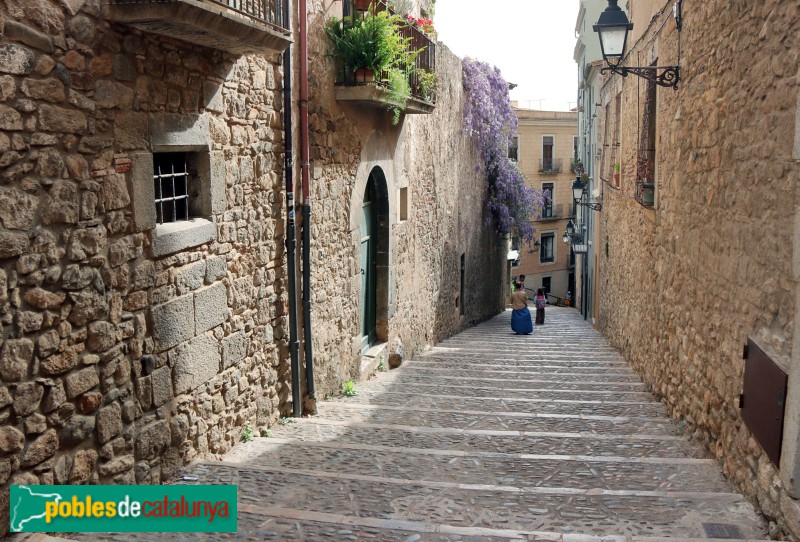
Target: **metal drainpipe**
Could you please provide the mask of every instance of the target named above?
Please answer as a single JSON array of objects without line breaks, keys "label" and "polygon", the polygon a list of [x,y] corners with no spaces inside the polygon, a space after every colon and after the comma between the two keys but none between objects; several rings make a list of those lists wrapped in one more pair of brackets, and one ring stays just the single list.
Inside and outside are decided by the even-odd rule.
[{"label": "metal drainpipe", "polygon": [[[297,314],[296,269],[296,259],[295,255],[296,243],[295,223],[293,169],[292,93],[292,78],[291,45],[283,52],[284,84],[284,126],[285,180],[287,204],[287,227],[285,244],[287,252],[288,278],[290,344],[289,342],[292,385],[293,413],[294,417],[300,417],[302,413],[300,379],[299,348]],[[289,0],[284,2],[284,16],[287,24],[290,20]]]},{"label": "metal drainpipe", "polygon": [[316,400],[315,392],[311,318],[311,283],[310,260],[311,201],[309,181],[309,170],[310,164],[309,155],[308,90],[307,11],[307,4],[305,0],[301,0],[300,5],[299,17],[300,41],[299,45],[300,51],[299,67],[300,73],[300,99],[299,108],[301,171],[303,202],[302,211],[302,244],[303,309],[304,354],[306,373],[306,387],[308,395],[312,400]]}]

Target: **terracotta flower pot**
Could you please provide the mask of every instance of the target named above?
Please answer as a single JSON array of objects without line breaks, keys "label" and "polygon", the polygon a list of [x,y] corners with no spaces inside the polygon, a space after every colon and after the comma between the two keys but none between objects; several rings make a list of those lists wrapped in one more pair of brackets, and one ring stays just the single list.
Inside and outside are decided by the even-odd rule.
[{"label": "terracotta flower pot", "polygon": [[354,79],[356,83],[365,83],[374,82],[375,80],[374,72],[371,70],[362,68],[355,71],[354,74]]}]

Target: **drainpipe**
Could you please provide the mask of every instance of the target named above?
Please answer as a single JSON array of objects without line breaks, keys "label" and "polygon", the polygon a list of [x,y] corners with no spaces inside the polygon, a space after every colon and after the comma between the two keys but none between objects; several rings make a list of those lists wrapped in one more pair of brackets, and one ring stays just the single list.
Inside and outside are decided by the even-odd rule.
[{"label": "drainpipe", "polygon": [[[293,411],[294,417],[300,417],[302,413],[300,379],[299,348],[297,314],[296,269],[296,262],[295,251],[296,247],[293,170],[292,90],[291,45],[283,52],[284,104],[284,126],[285,180],[287,204],[287,227],[285,244],[287,250],[290,342],[289,341],[292,387]],[[287,23],[291,20],[288,0],[284,4],[284,16]]]},{"label": "drainpipe", "polygon": [[299,67],[300,73],[300,99],[299,108],[301,171],[303,201],[302,210],[302,241],[303,245],[302,258],[304,354],[306,373],[306,387],[308,395],[312,400],[316,400],[314,381],[314,372],[312,344],[311,309],[310,235],[311,217],[311,201],[309,181],[309,170],[310,166],[309,155],[308,90],[307,11],[307,0],[301,0],[300,5],[299,19],[300,41],[299,45],[300,51]]}]

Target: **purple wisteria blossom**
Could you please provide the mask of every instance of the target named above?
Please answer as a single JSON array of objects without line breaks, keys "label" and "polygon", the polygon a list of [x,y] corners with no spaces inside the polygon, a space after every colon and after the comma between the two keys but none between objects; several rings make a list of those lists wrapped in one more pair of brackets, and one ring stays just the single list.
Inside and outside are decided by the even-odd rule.
[{"label": "purple wisteria blossom", "polygon": [[511,104],[508,85],[497,68],[483,62],[467,58],[463,63],[464,86],[466,97],[464,124],[467,134],[472,137],[480,157],[478,170],[486,173],[488,186],[487,212],[498,233],[522,237],[528,242],[532,241],[535,231],[530,219],[539,214],[543,203],[543,194],[538,190],[527,186],[525,177],[513,161],[508,158],[508,146],[517,129],[517,119]]}]

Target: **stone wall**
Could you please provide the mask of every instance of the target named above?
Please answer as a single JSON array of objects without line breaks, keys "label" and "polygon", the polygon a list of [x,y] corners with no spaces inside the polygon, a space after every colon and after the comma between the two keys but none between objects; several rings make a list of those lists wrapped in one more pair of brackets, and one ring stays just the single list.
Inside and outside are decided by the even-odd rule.
[{"label": "stone wall", "polygon": [[[9,483],[156,483],[168,479],[193,458],[229,450],[247,424],[266,426],[290,408],[284,212],[281,71],[278,57],[252,55],[237,57],[104,21],[99,0],[8,0],[0,6],[0,415],[0,508],[7,506]],[[439,105],[432,116],[407,117],[399,126],[391,126],[389,113],[338,104],[333,98],[333,66],[326,55],[321,4],[314,1],[311,22],[311,91],[313,326],[319,395],[335,393],[341,381],[359,372],[359,323],[358,212],[368,174],[376,165],[384,171],[388,193],[386,281],[378,288],[385,297],[387,354],[404,357],[502,309],[505,252],[483,220],[484,181],[477,173],[470,143],[461,136],[463,94],[460,62],[444,48],[439,48]],[[191,179],[191,220],[157,225],[154,154],[184,152]],[[401,187],[408,192],[409,215],[402,218],[397,206]],[[464,300],[460,295],[461,254],[465,267]]]},{"label": "stone wall", "polygon": [[[621,190],[604,185],[600,251],[600,328],[670,408],[722,463],[726,475],[758,504],[770,522],[772,535],[800,536],[795,502],[789,496],[776,470],[743,422],[738,406],[743,380],[742,346],[751,336],[787,371],[793,346],[796,282],[792,277],[791,251],[800,167],[792,158],[798,91],[798,44],[800,13],[792,3],[770,1],[754,3],[714,1],[685,5],[679,90],[657,89],[657,193],[655,209],[643,208],[633,197],[645,83],[642,79],[610,77],[603,87],[600,134],[613,132],[614,100],[621,95]],[[651,25],[632,49],[631,63],[669,65],[677,63],[677,34],[673,20],[666,20],[658,37],[653,35],[671,14],[671,1],[652,20]],[[612,141],[599,141],[598,149]]]},{"label": "stone wall", "polygon": [[[196,455],[223,452],[236,442],[245,423],[263,424],[275,419],[287,395],[283,231],[281,98],[278,59],[261,56],[238,57],[106,23],[98,0],[7,0],[0,5],[0,335],[0,477],[4,511],[10,483],[159,483]],[[152,151],[187,150],[197,153],[200,214],[187,231],[154,226]],[[7,531],[8,514],[1,514],[0,531]]]},{"label": "stone wall", "polygon": [[[311,63],[311,144],[313,209],[312,226],[312,271],[314,294],[314,350],[319,397],[335,393],[341,381],[358,375],[360,355],[360,272],[358,235],[360,207],[367,177],[376,165],[386,177],[389,197],[389,274],[387,284],[388,310],[387,353],[408,357],[474,323],[493,315],[503,309],[505,253],[484,220],[485,180],[475,172],[476,159],[470,141],[463,137],[463,87],[460,61],[442,43],[437,44],[438,101],[433,115],[405,115],[398,126],[391,126],[391,115],[385,111],[335,101],[333,87],[335,69],[323,25],[334,11],[325,12],[327,3],[309,2],[309,56],[321,61]],[[408,189],[408,220],[400,220],[398,202],[400,188]],[[460,255],[465,254],[465,299],[460,300]]]}]

